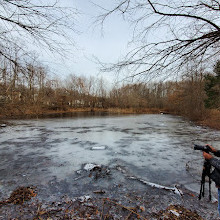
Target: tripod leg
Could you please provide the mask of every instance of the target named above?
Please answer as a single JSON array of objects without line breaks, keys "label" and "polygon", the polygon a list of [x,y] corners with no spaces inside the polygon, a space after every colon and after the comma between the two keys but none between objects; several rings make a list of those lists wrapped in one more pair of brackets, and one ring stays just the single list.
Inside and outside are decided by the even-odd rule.
[{"label": "tripod leg", "polygon": [[211,202],[211,180],[209,176],[209,199]]},{"label": "tripod leg", "polygon": [[204,196],[204,184],[201,180],[200,192],[199,196],[199,200],[201,200],[201,197]]},{"label": "tripod leg", "polygon": [[205,193],[205,181],[203,184],[202,196],[204,197]]},{"label": "tripod leg", "polygon": [[207,174],[207,169],[206,171],[207,163],[205,160],[203,167],[202,177],[201,182],[200,192],[199,199],[200,200],[203,195],[204,198],[205,186],[205,178]]}]

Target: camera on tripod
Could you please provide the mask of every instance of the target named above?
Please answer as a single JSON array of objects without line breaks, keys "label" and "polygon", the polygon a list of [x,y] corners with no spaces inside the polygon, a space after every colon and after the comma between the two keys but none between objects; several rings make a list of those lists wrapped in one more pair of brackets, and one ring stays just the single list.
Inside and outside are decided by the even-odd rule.
[{"label": "camera on tripod", "polygon": [[201,146],[203,145],[196,145],[195,143],[194,148],[194,150],[199,150],[203,151],[207,153],[212,152],[212,150],[209,145]]},{"label": "camera on tripod", "polygon": [[[201,185],[200,189],[199,200],[201,200],[201,197],[204,197],[205,187],[205,177],[207,176],[209,179],[209,199],[211,202],[211,181],[210,177],[211,169],[211,163],[210,165],[209,161],[205,160],[203,165],[203,169],[201,181]],[[209,145],[202,146],[200,145],[196,145],[195,143],[194,148],[194,150],[199,150],[203,151],[207,153],[212,152],[212,150]]]}]

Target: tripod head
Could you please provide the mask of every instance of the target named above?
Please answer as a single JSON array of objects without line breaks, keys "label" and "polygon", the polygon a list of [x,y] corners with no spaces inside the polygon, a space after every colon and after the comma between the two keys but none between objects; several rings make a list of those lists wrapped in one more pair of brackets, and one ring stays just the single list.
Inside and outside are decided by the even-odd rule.
[{"label": "tripod head", "polygon": [[205,152],[208,153],[212,152],[212,150],[209,145],[201,146],[203,145],[198,145],[194,144],[194,150],[200,150]]}]

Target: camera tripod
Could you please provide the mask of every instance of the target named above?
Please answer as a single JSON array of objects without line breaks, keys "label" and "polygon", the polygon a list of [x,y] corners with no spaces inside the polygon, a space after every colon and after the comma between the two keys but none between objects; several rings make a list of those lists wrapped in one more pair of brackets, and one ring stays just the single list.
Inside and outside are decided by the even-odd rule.
[{"label": "camera tripod", "polygon": [[209,179],[209,199],[211,202],[211,181],[210,177],[211,165],[208,161],[205,160],[203,165],[203,169],[201,183],[199,198],[200,201],[202,196],[203,198],[205,194],[205,179],[207,175]]}]

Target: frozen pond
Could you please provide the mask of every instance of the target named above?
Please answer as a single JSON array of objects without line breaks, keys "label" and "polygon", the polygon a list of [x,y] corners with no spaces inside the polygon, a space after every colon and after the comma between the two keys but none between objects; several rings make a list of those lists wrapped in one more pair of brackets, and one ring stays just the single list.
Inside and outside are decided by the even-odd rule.
[{"label": "frozen pond", "polygon": [[[210,144],[219,149],[220,149],[220,132],[210,129],[197,126],[178,117],[167,115],[150,115],[96,116],[93,115],[84,117],[59,118],[31,120],[19,120],[13,121],[14,125],[5,127],[0,129],[0,198],[5,197],[10,192],[18,186],[34,185],[41,189],[41,196],[46,198],[52,196],[58,196],[66,194],[74,196],[88,194],[91,190],[111,188],[112,194],[115,186],[126,185],[125,189],[140,189],[144,190],[144,186],[133,181],[129,182],[123,177],[123,173],[148,181],[163,185],[170,186],[177,184],[182,185],[193,191],[199,192],[202,165],[203,163],[202,152],[194,151],[193,144]],[[94,164],[103,165],[111,170],[111,176],[102,174],[101,181],[94,181],[83,168],[87,164]],[[117,172],[121,169],[124,172]]]}]

